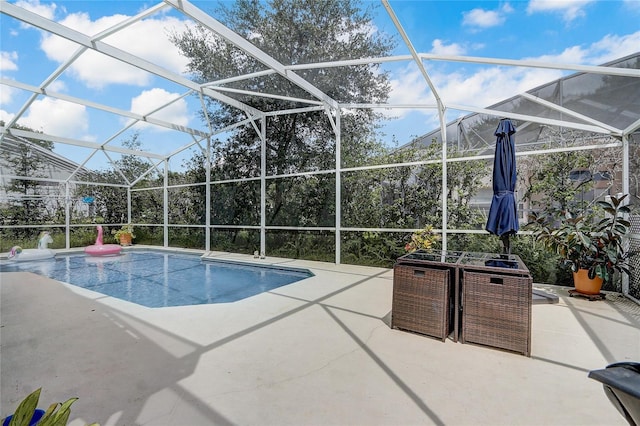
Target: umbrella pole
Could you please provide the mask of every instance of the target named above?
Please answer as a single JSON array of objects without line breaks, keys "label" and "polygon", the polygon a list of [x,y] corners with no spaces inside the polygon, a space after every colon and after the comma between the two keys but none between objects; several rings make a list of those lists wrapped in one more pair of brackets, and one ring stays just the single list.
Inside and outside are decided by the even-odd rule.
[{"label": "umbrella pole", "polygon": [[503,246],[503,254],[511,254],[510,241],[510,237],[508,233],[503,235],[499,238],[502,240]]}]

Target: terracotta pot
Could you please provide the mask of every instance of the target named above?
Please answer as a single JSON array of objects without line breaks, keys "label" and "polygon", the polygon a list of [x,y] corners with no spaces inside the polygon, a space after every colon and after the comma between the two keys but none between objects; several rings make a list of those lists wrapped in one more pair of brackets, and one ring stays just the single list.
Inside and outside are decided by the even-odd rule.
[{"label": "terracotta pot", "polygon": [[132,235],[130,234],[122,234],[119,236],[120,242],[120,244],[124,246],[128,246],[132,245]]},{"label": "terracotta pot", "polygon": [[584,294],[593,295],[599,295],[602,286],[603,280],[601,277],[597,276],[593,279],[589,279],[588,274],[588,269],[581,269],[577,272],[573,272],[574,286],[577,292]]}]

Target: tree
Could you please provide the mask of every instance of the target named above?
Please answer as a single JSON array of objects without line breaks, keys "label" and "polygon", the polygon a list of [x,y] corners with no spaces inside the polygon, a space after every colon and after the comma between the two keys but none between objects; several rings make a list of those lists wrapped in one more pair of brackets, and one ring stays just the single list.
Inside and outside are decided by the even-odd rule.
[{"label": "tree", "polygon": [[[222,22],[283,64],[300,64],[357,57],[375,57],[390,54],[393,41],[381,33],[371,33],[372,9],[362,9],[360,3],[353,0],[273,0],[266,2],[255,0],[240,0],[229,6],[223,5],[219,10]],[[267,174],[280,175],[298,172],[332,169],[335,165],[335,134],[324,110],[301,113],[270,116],[266,122]],[[322,175],[314,177],[271,179],[267,189],[268,209],[267,224],[308,225],[325,225],[334,218],[335,180]],[[189,60],[189,70],[198,82],[207,82],[263,70],[265,65],[200,26],[181,34],[173,34],[173,41]],[[390,88],[387,74],[378,71],[378,65],[360,65],[349,67],[303,70],[296,73],[339,102],[378,103],[387,100]],[[234,131],[225,143],[215,143],[213,155],[216,160],[212,172],[213,180],[260,176],[260,137],[251,126],[244,126]],[[349,163],[362,156],[362,149],[375,151],[376,123],[380,116],[372,110],[351,110],[341,124],[344,163]],[[228,86],[245,90],[270,93],[298,98],[313,99],[308,93],[277,74],[241,80]],[[245,114],[234,107],[209,100],[206,115],[214,128],[222,128],[246,118]],[[272,111],[307,106],[302,102],[240,95],[240,101],[262,111]],[[233,206],[236,216],[253,217],[256,207],[255,186],[250,186],[248,202],[244,205]],[[232,202],[227,197],[231,195],[215,185],[213,198],[225,206]],[[189,173],[198,174],[197,170],[204,170],[204,155],[191,162]]]},{"label": "tree", "polygon": [[[594,201],[608,194],[615,186],[617,177],[621,171],[621,149],[607,148],[599,150],[559,152],[543,156],[527,157],[520,162],[519,173],[520,179],[525,188],[523,199],[530,202],[532,209],[556,210],[556,215],[564,216],[567,211],[575,214],[589,210]],[[568,147],[594,143],[591,135],[576,131],[566,131],[562,132],[546,129],[556,146]],[[603,188],[596,188],[596,180],[606,183]]]}]

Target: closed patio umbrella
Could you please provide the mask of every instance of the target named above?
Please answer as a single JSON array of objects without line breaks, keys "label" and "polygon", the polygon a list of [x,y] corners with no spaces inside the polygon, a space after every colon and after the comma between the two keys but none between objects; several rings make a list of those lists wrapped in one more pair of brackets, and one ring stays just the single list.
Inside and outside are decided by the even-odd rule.
[{"label": "closed patio umbrella", "polygon": [[493,195],[487,221],[486,230],[500,237],[503,243],[503,253],[511,254],[509,236],[518,232],[519,226],[517,214],[517,207],[514,193],[516,184],[515,134],[516,129],[510,119],[501,119],[495,132],[497,138],[495,151],[493,173]]}]

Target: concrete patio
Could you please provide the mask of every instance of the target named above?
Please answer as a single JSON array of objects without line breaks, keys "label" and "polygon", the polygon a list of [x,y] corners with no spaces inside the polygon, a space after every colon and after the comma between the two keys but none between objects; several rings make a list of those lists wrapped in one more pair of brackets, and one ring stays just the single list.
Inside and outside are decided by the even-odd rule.
[{"label": "concrete patio", "polygon": [[[72,407],[71,426],[94,422],[104,425],[421,425],[623,425],[628,424],[605,397],[601,384],[587,377],[588,372],[618,361],[640,361],[640,307],[617,294],[609,294],[604,302],[569,297],[565,287],[535,286],[559,297],[559,303],[533,305],[532,358],[481,346],[442,341],[390,328],[393,272],[387,269],[268,258],[262,262],[309,268],[316,276],[236,303],[150,309],[32,274],[18,272],[1,274],[1,416],[9,415],[25,395],[39,387],[43,387],[40,407],[75,396],[80,398]],[[215,257],[254,261],[250,256],[213,253]]]}]

